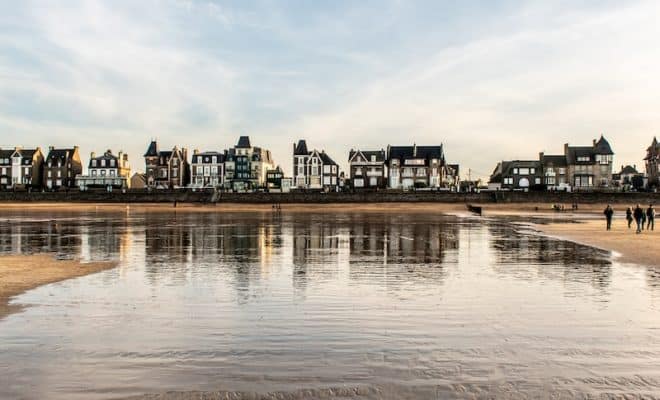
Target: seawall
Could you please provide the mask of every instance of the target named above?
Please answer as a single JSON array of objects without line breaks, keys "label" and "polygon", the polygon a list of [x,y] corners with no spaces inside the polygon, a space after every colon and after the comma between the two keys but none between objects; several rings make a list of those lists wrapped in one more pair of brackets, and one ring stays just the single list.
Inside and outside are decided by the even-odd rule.
[{"label": "seawall", "polygon": [[0,192],[0,202],[75,202],[112,203],[171,203],[175,202],[196,203],[210,203],[216,200],[221,203],[263,204],[282,203],[372,203],[409,202],[468,203],[557,203],[570,204],[574,202],[581,203],[643,204],[660,203],[660,193],[625,193],[585,192],[577,193],[555,192],[492,192],[470,193],[386,191],[370,192],[342,193],[297,192],[285,193],[223,193],[214,196],[213,192],[171,191],[129,191],[125,193],[89,192],[72,191],[64,192]]}]

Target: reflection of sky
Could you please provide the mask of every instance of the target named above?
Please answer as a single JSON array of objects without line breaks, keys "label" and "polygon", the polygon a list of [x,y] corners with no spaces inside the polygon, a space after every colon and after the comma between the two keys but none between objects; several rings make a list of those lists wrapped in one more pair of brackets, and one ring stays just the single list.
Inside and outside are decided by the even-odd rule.
[{"label": "reflection of sky", "polygon": [[[433,215],[420,218],[373,214],[353,214],[349,217],[315,214],[248,214],[164,213],[132,216],[129,224],[122,215],[105,214],[58,223],[57,234],[39,224],[26,229],[15,223],[3,227],[0,251],[53,251],[96,259],[119,259],[118,269],[42,287],[18,297],[19,302],[35,305],[0,322],[0,342],[7,348],[0,355],[0,365],[10,366],[0,379],[0,397],[23,393],[30,384],[30,393],[48,393],[50,398],[74,398],[71,388],[82,382],[93,391],[127,389],[126,393],[169,390],[217,389],[269,390],[349,383],[436,384],[438,378],[477,383],[493,378],[495,371],[530,381],[531,388],[552,376],[577,377],[603,374],[619,378],[628,372],[654,378],[647,360],[660,355],[656,331],[658,304],[645,269],[609,263],[606,253],[547,239],[519,237],[511,227]],[[418,244],[390,251],[386,244],[410,237]],[[81,392],[79,397],[90,398],[95,393]],[[626,342],[620,341],[624,325]]]},{"label": "reflection of sky", "polygon": [[658,2],[645,0],[560,2],[499,0],[450,2],[389,0],[350,2],[155,0],[138,1],[70,1],[53,4],[36,1],[13,2],[0,16],[0,129],[3,133],[3,147],[81,144],[84,155],[120,146],[129,154],[135,169],[143,169],[142,155],[151,136],[159,138],[163,147],[181,146],[212,150],[223,149],[235,143],[239,134],[250,134],[256,144],[272,149],[277,162],[291,171],[291,142],[305,136],[311,146],[324,149],[343,165],[350,147],[379,149],[389,144],[445,142],[448,158],[472,169],[472,176],[487,176],[497,160],[534,158],[538,151],[561,152],[563,143],[586,144],[602,132],[612,141],[619,163],[639,164],[657,124],[659,78],[657,72]]}]

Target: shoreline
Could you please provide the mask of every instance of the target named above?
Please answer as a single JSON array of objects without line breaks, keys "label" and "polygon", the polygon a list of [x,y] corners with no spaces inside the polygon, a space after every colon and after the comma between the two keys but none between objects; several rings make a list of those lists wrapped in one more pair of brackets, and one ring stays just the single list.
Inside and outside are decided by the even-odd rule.
[{"label": "shoreline", "polygon": [[0,256],[0,320],[12,313],[22,310],[23,306],[9,304],[14,297],[41,286],[91,274],[116,267],[117,262],[97,262],[83,263],[78,260],[59,260],[50,254],[38,254],[34,255],[14,255]]}]

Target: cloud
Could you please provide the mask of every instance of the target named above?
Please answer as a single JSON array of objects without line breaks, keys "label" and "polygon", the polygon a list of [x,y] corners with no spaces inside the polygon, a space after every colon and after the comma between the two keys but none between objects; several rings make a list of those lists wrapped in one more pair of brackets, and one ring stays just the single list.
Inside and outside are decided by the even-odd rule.
[{"label": "cloud", "polygon": [[656,132],[660,80],[656,75],[660,59],[655,42],[660,33],[655,21],[660,5],[644,1],[623,3],[507,2],[444,4],[436,2],[343,2],[321,3],[181,1],[149,0],[143,2],[71,1],[54,7],[42,2],[20,2],[0,17],[0,112],[1,146],[79,143],[85,152],[120,147],[131,154],[133,167],[142,167],[141,156],[150,138],[157,137],[163,147],[175,145],[214,150],[233,146],[239,134],[251,134],[253,143],[271,148],[277,161],[289,172],[291,165],[291,143],[300,137],[344,163],[350,147],[381,148],[391,144],[444,142],[449,162],[457,162],[486,176],[500,159],[535,157],[538,151],[561,152],[563,142],[585,143],[604,132],[617,152],[617,162],[640,164],[643,150]]}]

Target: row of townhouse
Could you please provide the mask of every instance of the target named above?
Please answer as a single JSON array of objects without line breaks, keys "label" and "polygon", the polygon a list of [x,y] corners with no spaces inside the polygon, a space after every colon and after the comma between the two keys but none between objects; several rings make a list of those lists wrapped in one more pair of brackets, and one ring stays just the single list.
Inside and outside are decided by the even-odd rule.
[{"label": "row of townhouse", "polygon": [[459,181],[459,166],[455,164],[448,164],[445,159],[443,144],[431,146],[418,146],[414,144],[410,146],[388,146],[386,150],[350,150],[348,160],[350,167],[350,186],[355,189],[368,188],[374,189],[379,188],[401,189],[405,190],[413,188],[457,189]]},{"label": "row of townhouse", "polygon": [[547,155],[541,152],[537,160],[519,160],[503,161],[498,163],[489,180],[489,188],[493,189],[516,190],[540,190],[544,189],[569,191],[574,190],[592,190],[598,188],[607,188],[613,186],[613,159],[614,153],[608,141],[602,136],[597,140],[593,140],[592,146],[572,146],[564,144],[564,155]]},{"label": "row of townhouse", "polygon": [[660,186],[660,176],[658,172],[658,163],[660,163],[660,145],[655,137],[648,148],[645,159],[646,169],[646,175],[638,171],[636,165],[622,165],[619,172],[614,172],[614,153],[608,141],[602,136],[597,140],[593,140],[592,146],[576,146],[564,145],[564,155],[547,155],[541,152],[536,160],[520,160],[502,161],[498,163],[490,177],[489,188],[499,190],[561,190],[565,191],[584,190],[624,190],[648,188],[656,188]]}]

